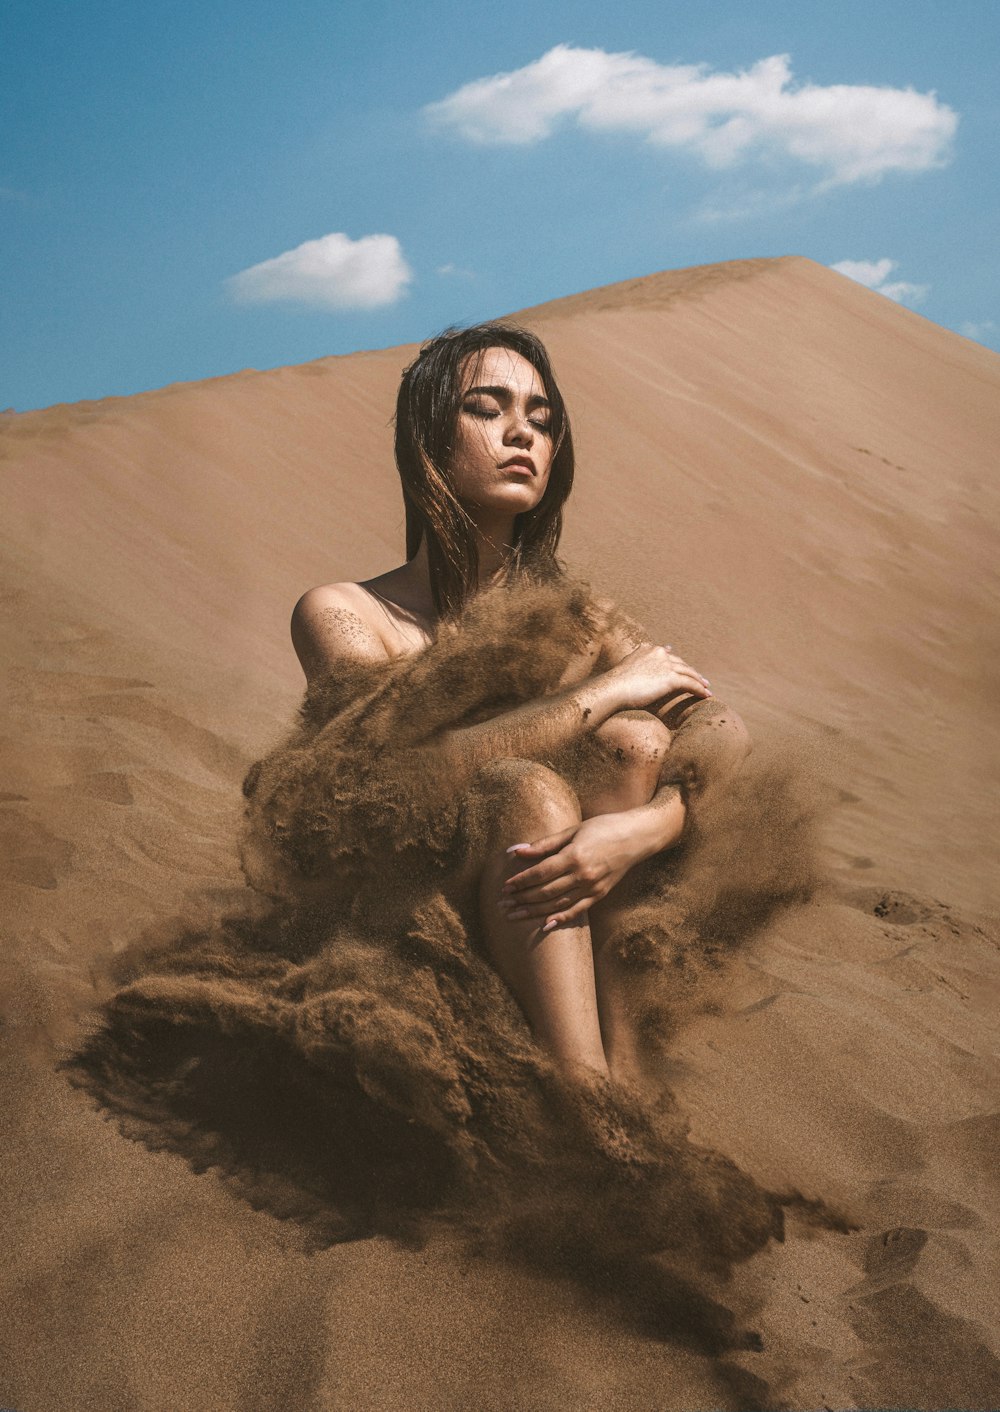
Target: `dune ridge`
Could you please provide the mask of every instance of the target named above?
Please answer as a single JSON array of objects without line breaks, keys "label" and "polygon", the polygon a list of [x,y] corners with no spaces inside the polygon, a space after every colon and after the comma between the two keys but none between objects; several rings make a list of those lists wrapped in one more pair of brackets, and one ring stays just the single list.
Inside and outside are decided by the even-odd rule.
[{"label": "dune ridge", "polygon": [[683,1014],[659,1062],[696,1143],[725,1155],[759,1188],[820,1199],[843,1212],[845,1229],[817,1228],[806,1206],[786,1211],[785,1238],[699,1285],[700,1334],[693,1336],[660,1265],[560,1273],[435,1233],[419,1252],[380,1237],[305,1253],[289,1225],[234,1198],[215,1169],[199,1176],[174,1155],[124,1141],[57,1072],[130,944],[246,905],[235,849],[243,773],[285,731],[302,692],[286,633],[289,607],[309,584],[376,573],[401,558],[402,520],[387,424],[399,372],[414,350],[393,349],[0,419],[3,508],[0,639],[9,663],[0,746],[3,833],[6,1227],[10,1234],[0,1400],[17,1409],[337,1406],[996,1407],[998,1398],[996,1004],[1000,988],[991,839],[997,744],[994,446],[1000,441],[1000,358],[806,260],[792,258],[663,273],[520,313],[547,341],[573,416],[581,466],[564,545],[568,560],[696,662],[745,717],[761,749],[798,762],[825,807],[822,889],[776,914]]}]

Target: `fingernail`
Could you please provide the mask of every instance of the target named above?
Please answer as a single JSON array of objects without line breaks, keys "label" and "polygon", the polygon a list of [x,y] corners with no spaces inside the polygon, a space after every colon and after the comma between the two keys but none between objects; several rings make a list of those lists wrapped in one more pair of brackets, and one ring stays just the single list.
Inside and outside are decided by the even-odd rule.
[{"label": "fingernail", "polygon": [[516,852],[523,848],[530,846],[524,843],[520,843],[511,846],[506,849],[506,854],[511,854]]},{"label": "fingernail", "polygon": [[509,919],[523,919],[528,915],[526,909],[518,908],[507,913]]},{"label": "fingernail", "polygon": [[558,924],[556,920],[549,920],[542,928],[542,932],[546,933],[555,928]]}]

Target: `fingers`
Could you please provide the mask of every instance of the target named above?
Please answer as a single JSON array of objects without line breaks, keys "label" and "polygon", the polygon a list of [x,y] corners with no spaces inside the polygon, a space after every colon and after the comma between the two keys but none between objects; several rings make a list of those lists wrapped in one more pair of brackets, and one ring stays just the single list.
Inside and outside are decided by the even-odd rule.
[{"label": "fingers", "polygon": [[532,842],[518,843],[512,845],[506,849],[507,853],[516,857],[523,857],[540,856],[562,847],[574,834],[579,826],[575,824],[557,833]]},{"label": "fingers", "polygon": [[557,856],[547,858],[542,862],[511,877],[501,886],[501,896],[507,898],[519,896],[527,889],[537,888],[561,878],[566,872],[565,860]]},{"label": "fingers", "polygon": [[563,913],[554,913],[552,908],[569,909],[579,900],[572,894],[567,894],[533,906],[520,906],[510,910],[503,909],[504,913],[504,920],[515,922],[526,921],[541,922]]},{"label": "fingers", "polygon": [[564,911],[549,916],[541,929],[544,934],[560,926],[570,925],[580,920],[599,899],[593,896],[585,896]]},{"label": "fingers", "polygon": [[699,683],[701,687],[705,689],[701,694],[711,695],[710,681],[684,660],[674,653],[672,647],[668,645],[664,650],[670,655],[675,674],[681,678]]},{"label": "fingers", "polygon": [[707,677],[700,673],[682,658],[668,647],[653,649],[657,658],[667,667],[669,678],[672,682],[671,692],[683,689],[697,691],[699,695],[711,695],[711,685]]},{"label": "fingers", "polygon": [[501,892],[500,904],[506,907],[521,907],[530,905],[550,903],[555,899],[574,890],[579,886],[579,882],[571,872],[567,872],[564,867],[560,867],[557,875],[542,883],[510,892],[505,889]]},{"label": "fingers", "polygon": [[508,919],[515,920],[549,915],[556,909],[566,907],[575,901],[581,890],[581,884],[570,875],[564,875],[544,888],[533,889],[528,895],[520,894],[501,898],[497,904],[500,910]]},{"label": "fingers", "polygon": [[677,689],[690,690],[701,696],[708,696],[712,695],[708,679],[702,676],[693,669],[682,663],[673,671],[673,675],[678,685]]},{"label": "fingers", "polygon": [[583,916],[601,898],[590,889],[583,890],[578,887],[563,895],[529,906],[518,906],[511,910],[503,909],[505,921],[543,923],[542,931],[552,930],[554,926],[571,922]]}]

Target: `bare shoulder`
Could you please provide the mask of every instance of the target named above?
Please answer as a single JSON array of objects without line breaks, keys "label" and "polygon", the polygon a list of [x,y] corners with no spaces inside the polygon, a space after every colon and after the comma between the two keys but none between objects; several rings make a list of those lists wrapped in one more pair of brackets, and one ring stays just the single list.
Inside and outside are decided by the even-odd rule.
[{"label": "bare shoulder", "polygon": [[292,643],[308,680],[329,670],[337,661],[383,661],[390,657],[387,648],[372,620],[371,599],[357,583],[341,582],[311,588],[299,598],[292,611],[291,624]]},{"label": "bare shoulder", "polygon": [[600,624],[600,640],[596,670],[606,670],[614,666],[635,649],[650,642],[649,635],[639,622],[622,609],[611,598],[595,594],[594,601]]}]

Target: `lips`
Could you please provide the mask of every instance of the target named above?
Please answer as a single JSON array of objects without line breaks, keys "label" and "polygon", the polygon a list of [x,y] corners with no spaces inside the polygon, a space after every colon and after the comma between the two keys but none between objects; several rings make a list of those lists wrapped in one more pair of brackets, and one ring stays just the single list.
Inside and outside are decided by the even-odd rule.
[{"label": "lips", "polygon": [[524,457],[516,457],[502,464],[502,469],[519,469],[531,474],[535,474],[535,467],[530,458]]}]

